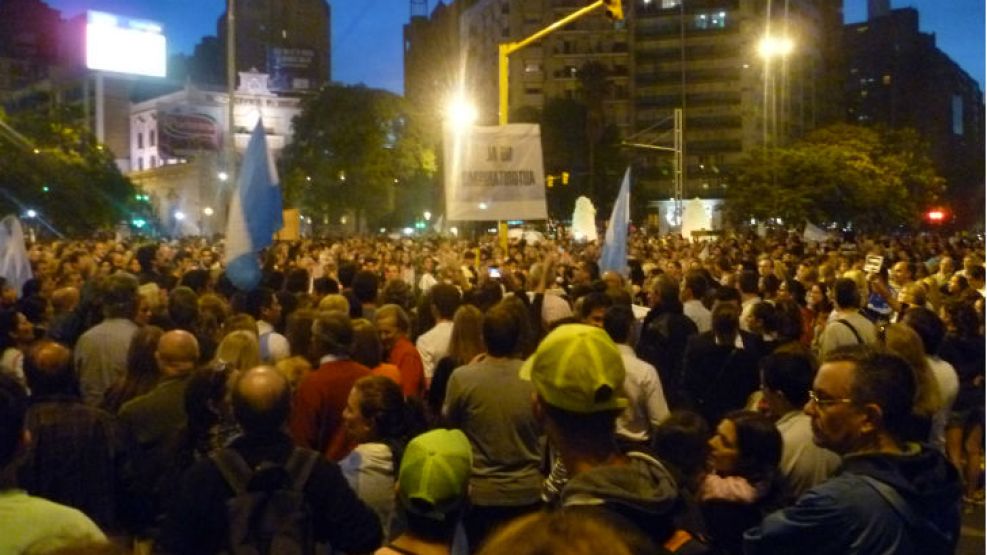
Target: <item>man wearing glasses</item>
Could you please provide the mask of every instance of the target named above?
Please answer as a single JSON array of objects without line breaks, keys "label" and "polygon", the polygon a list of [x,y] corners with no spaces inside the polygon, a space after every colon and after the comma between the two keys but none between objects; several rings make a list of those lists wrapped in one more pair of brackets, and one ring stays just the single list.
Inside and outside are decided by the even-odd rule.
[{"label": "man wearing glasses", "polygon": [[791,506],[766,516],[760,526],[746,531],[744,538],[746,554],[819,553],[882,554],[954,553],[960,530],[959,502],[961,489],[957,472],[939,452],[918,444],[906,443],[901,439],[909,424],[915,392],[914,375],[909,365],[896,355],[863,347],[855,347],[830,354],[819,370],[803,411],[810,415],[814,442],[842,456],[842,465],[834,477],[810,489]]}]

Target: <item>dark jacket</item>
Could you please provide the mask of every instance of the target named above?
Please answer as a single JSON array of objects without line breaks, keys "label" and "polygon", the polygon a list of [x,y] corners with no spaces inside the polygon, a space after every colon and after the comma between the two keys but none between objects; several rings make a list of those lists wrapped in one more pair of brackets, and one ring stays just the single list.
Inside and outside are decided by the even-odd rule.
[{"label": "dark jacket", "polygon": [[655,307],[647,314],[642,324],[640,336],[635,349],[637,356],[654,366],[658,371],[665,395],[672,409],[682,407],[682,401],[680,393],[684,354],[689,338],[698,334],[698,329],[694,322],[682,313],[681,308],[677,310],[667,310],[662,307]]},{"label": "dark jacket", "polygon": [[726,412],[744,408],[748,398],[759,386],[758,362],[763,351],[762,340],[747,332],[739,331],[744,348],[737,348],[734,343],[727,345],[718,345],[712,332],[706,332],[690,338],[685,350],[683,373],[683,386],[696,411],[703,415],[711,427],[715,427]]},{"label": "dark jacket", "polygon": [[[744,533],[744,552],[749,555],[797,553],[803,555],[839,553],[843,554],[892,555],[954,553],[960,530],[960,506],[961,486],[956,469],[938,451],[910,443],[909,452],[900,456],[877,453],[847,456],[833,478],[809,490],[792,506],[767,516],[759,526]],[[906,525],[906,520],[865,476],[887,485],[894,489],[912,514],[913,526]]]},{"label": "dark jacket", "polygon": [[[228,538],[228,524],[226,503],[234,494],[212,459],[204,459],[195,464],[182,478],[178,494],[166,520],[159,541],[160,545],[167,553],[184,554],[211,554],[220,552],[226,547]],[[335,463],[319,458],[304,489],[313,519],[312,530],[315,541],[331,543],[334,549],[352,553],[372,552],[380,545],[382,537],[380,524],[375,514],[353,492]],[[289,437],[283,434],[271,436],[244,436],[234,441],[231,445],[253,469],[265,461],[284,465],[293,449],[293,445]]]}]

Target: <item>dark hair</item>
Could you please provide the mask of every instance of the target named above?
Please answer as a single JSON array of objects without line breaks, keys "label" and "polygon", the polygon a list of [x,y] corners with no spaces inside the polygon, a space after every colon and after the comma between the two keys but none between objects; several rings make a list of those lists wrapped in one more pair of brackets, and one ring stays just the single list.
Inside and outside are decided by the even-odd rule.
[{"label": "dark hair", "polygon": [[774,321],[775,319],[775,329],[780,343],[785,343],[799,340],[802,335],[803,329],[802,313],[799,305],[794,300],[788,299],[782,299],[775,302]]},{"label": "dark hair", "polygon": [[102,301],[104,315],[109,318],[133,318],[136,314],[139,299],[138,292],[139,283],[137,278],[131,274],[121,272],[117,272],[106,279],[103,290]]},{"label": "dark hair", "polygon": [[581,264],[586,271],[589,275],[591,281],[595,281],[600,279],[600,271],[598,263],[594,260],[584,259]]},{"label": "dark hair", "polygon": [[614,426],[617,417],[621,414],[622,410],[607,410],[589,413],[580,413],[563,409],[550,404],[542,398],[542,403],[546,416],[555,424],[557,429],[566,435],[567,440],[595,453],[602,449],[612,448],[616,450]]},{"label": "dark hair", "polygon": [[327,311],[319,314],[315,319],[312,329],[312,340],[313,360],[317,360],[327,354],[338,356],[345,356],[349,354],[350,347],[353,341],[353,329],[351,321],[348,315],[335,311]]},{"label": "dark hair", "polygon": [[859,290],[855,281],[848,278],[840,278],[835,281],[833,288],[834,290],[834,299],[838,307],[843,309],[852,308],[859,308],[861,299]]},{"label": "dark hair", "polygon": [[733,303],[737,304],[739,306],[742,300],[740,293],[735,287],[718,287],[714,296],[714,304]]},{"label": "dark hair", "polygon": [[292,312],[286,317],[285,336],[289,344],[289,352],[295,355],[306,356],[310,351],[312,340],[312,330],[314,321],[317,315],[316,311],[311,309],[300,309]]},{"label": "dark hair", "polygon": [[192,269],[183,274],[179,282],[179,286],[185,286],[190,288],[198,294],[204,293],[210,281],[210,274],[209,270],[203,269]]},{"label": "dark hair", "polygon": [[499,303],[484,314],[483,325],[483,333],[484,341],[488,354],[497,357],[508,357],[516,354],[521,333],[521,323],[516,313],[504,304]]},{"label": "dark hair", "polygon": [[324,297],[325,295],[339,293],[340,289],[339,284],[336,280],[330,277],[323,276],[313,280],[313,293],[319,297]]},{"label": "dark hair", "polygon": [[913,368],[906,360],[899,355],[886,350],[879,350],[866,346],[855,345],[835,350],[824,359],[824,363],[841,362],[849,362],[855,366],[850,389],[850,397],[858,404],[874,403],[881,407],[884,428],[896,439],[901,440],[907,436],[912,422],[912,411],[916,390],[916,380]]},{"label": "dark hair", "polygon": [[975,279],[982,282],[985,278],[985,267],[982,265],[975,265],[970,268],[967,278],[971,279]]},{"label": "dark hair", "polygon": [[597,309],[607,309],[614,305],[612,298],[604,293],[595,291],[585,295],[582,299],[580,307],[579,315],[581,319],[585,319]]},{"label": "dark hair", "polygon": [[780,280],[775,274],[769,274],[761,278],[761,287],[765,297],[773,297],[777,292],[780,286]]},{"label": "dark hair", "polygon": [[904,323],[914,329],[921,339],[926,353],[930,356],[936,356],[938,352],[946,332],[945,326],[940,318],[931,310],[924,307],[919,306],[909,308],[904,315]]},{"label": "dark hair", "polygon": [[708,440],[710,436],[709,425],[700,414],[685,410],[679,410],[671,413],[652,433],[652,446],[655,454],[674,467],[693,487],[698,486],[695,482],[706,467],[709,449]]},{"label": "dark hair", "polygon": [[679,296],[679,287],[676,281],[664,274],[660,274],[655,280],[651,288],[655,292],[658,298],[658,302],[662,312],[671,313],[682,313],[682,305]]},{"label": "dark hair", "polygon": [[15,346],[15,341],[10,335],[16,330],[18,323],[18,316],[22,314],[14,309],[9,309],[5,310],[0,310],[0,354],[6,349]]},{"label": "dark hair", "polygon": [[788,402],[795,407],[801,408],[808,400],[808,392],[811,387],[817,371],[817,364],[814,358],[809,352],[800,349],[773,353],[763,358],[760,364],[763,384],[769,389],[781,393]]},{"label": "dark hair", "polygon": [[963,338],[971,338],[978,335],[979,326],[979,322],[976,311],[971,304],[955,299],[949,299],[943,304],[943,308],[946,312],[952,325],[956,327],[956,335]]},{"label": "dark hair", "polygon": [[340,285],[344,288],[349,288],[352,284],[359,267],[353,261],[344,261],[339,264],[337,275]]},{"label": "dark hair", "polygon": [[186,415],[186,426],[190,447],[197,448],[201,452],[208,452],[209,430],[221,421],[222,408],[226,402],[227,387],[232,367],[226,363],[202,367],[193,372],[187,383],[184,396],[184,408]]},{"label": "dark hair", "polygon": [[739,329],[739,307],[731,303],[722,303],[715,306],[711,314],[712,329],[717,339],[725,343],[732,345],[735,339]]},{"label": "dark hair", "polygon": [[372,425],[374,440],[384,443],[391,449],[394,467],[399,469],[401,455],[407,442],[424,428],[424,418],[417,406],[409,403],[405,400],[401,387],[389,378],[382,376],[366,376],[356,381],[352,389],[359,392],[360,396],[359,408],[362,416]]},{"label": "dark hair", "polygon": [[291,293],[306,293],[309,288],[309,274],[307,270],[303,268],[293,268],[287,273],[283,287],[284,291]]},{"label": "dark hair", "polygon": [[146,273],[152,271],[154,260],[161,245],[155,243],[144,245],[138,248],[135,254],[135,256],[141,268],[141,271]]},{"label": "dark hair", "polygon": [[741,293],[752,294],[758,293],[758,288],[759,276],[757,272],[752,270],[743,270],[738,277],[738,285]]},{"label": "dark hair", "polygon": [[768,302],[758,302],[751,307],[750,313],[752,317],[763,322],[765,331],[772,332],[777,331],[777,322],[775,306]]},{"label": "dark hair", "polygon": [[123,404],[133,398],[148,392],[152,389],[159,379],[157,364],[155,357],[157,346],[164,331],[156,326],[148,325],[138,328],[134,333],[128,346],[126,362],[126,371],[123,378],[112,384],[105,393],[101,408],[115,415]]},{"label": "dark hair", "polygon": [[743,410],[728,412],[723,418],[732,422],[735,426],[739,456],[735,472],[752,483],[762,482],[771,480],[777,472],[781,457],[783,441],[779,431],[768,417],[758,412]]},{"label": "dark hair", "polygon": [[23,386],[14,378],[5,374],[0,374],[0,469],[6,467],[13,459],[22,438],[28,404],[28,396]]},{"label": "dark hair", "polygon": [[443,283],[439,283],[430,288],[431,302],[442,319],[452,319],[461,302],[461,295],[458,288],[450,284]]},{"label": "dark hair", "polygon": [[352,290],[357,300],[361,303],[367,303],[374,302],[377,297],[379,284],[377,275],[370,271],[366,270],[361,270],[355,274],[352,283]]},{"label": "dark hair", "polygon": [[168,315],[177,328],[194,332],[199,315],[198,304],[198,297],[194,290],[189,287],[183,286],[179,286],[172,291],[168,297]]},{"label": "dark hair", "polygon": [[704,296],[709,286],[707,279],[701,271],[697,270],[689,270],[685,275],[682,288],[687,289],[691,292],[693,298],[701,300]]},{"label": "dark hair", "polygon": [[787,278],[784,283],[789,292],[789,293],[792,298],[798,305],[803,307],[807,305],[806,294],[807,292],[805,286],[799,281],[793,278]]},{"label": "dark hair", "polygon": [[626,343],[635,320],[632,309],[628,306],[622,305],[618,305],[609,307],[605,312],[603,326],[606,332],[615,343],[621,344]]},{"label": "dark hair", "polygon": [[[41,294],[42,282],[39,278],[30,278],[23,283],[21,290],[21,297],[22,299]],[[0,289],[2,289],[2,285],[0,285]]]},{"label": "dark hair", "polygon": [[256,320],[260,320],[260,315],[262,310],[270,306],[274,299],[274,293],[271,289],[264,287],[258,287],[248,292],[243,296],[242,303],[242,311],[251,316]]}]

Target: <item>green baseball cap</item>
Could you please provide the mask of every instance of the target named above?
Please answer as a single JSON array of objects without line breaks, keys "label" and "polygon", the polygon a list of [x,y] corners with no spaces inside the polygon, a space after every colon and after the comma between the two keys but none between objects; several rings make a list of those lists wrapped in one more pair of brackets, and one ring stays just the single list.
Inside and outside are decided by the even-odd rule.
[{"label": "green baseball cap", "polygon": [[402,457],[398,478],[399,497],[405,509],[418,515],[442,521],[450,513],[461,506],[467,495],[467,489],[472,467],[472,452],[470,443],[464,433],[459,430],[436,429],[417,436],[409,442]]},{"label": "green baseball cap", "polygon": [[622,409],[628,406],[627,399],[623,397],[623,386],[625,370],[622,358],[616,345],[605,331],[598,327],[580,324],[569,324],[560,326],[550,333],[539,345],[536,351],[521,367],[520,377],[533,382],[538,393],[548,404],[571,412],[588,413]]}]

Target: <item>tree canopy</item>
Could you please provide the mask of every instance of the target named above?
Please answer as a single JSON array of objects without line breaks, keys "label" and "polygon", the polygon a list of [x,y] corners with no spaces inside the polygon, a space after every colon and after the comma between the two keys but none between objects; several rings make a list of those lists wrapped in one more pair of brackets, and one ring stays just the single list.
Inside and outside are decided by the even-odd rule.
[{"label": "tree canopy", "polygon": [[919,223],[922,211],[937,200],[944,190],[944,180],[935,172],[927,147],[913,130],[889,130],[838,124],[816,130],[792,146],[755,150],[742,161],[726,196],[728,214],[736,221],[745,221],[751,218],[762,220],[780,218],[785,222],[800,222],[807,219],[813,222],[849,225],[862,230],[879,230],[903,225],[911,228]]},{"label": "tree canopy", "polygon": [[7,133],[0,141],[0,209],[0,215],[10,213],[24,214],[28,210],[34,210],[50,229],[66,235],[89,235],[98,230],[111,228],[127,218],[137,208],[133,184],[119,171],[110,152],[97,142],[91,134],[79,125],[79,115],[72,107],[59,107],[47,112],[24,112],[8,117],[0,112],[0,118],[24,137],[27,143],[13,139]]},{"label": "tree canopy", "polygon": [[285,150],[282,162],[287,206],[299,207],[304,213],[334,221],[347,211],[370,223],[385,223],[427,207],[436,168],[435,151],[428,146],[420,121],[403,98],[388,92],[360,86],[329,85],[304,103],[302,112],[294,121],[294,140]]}]

